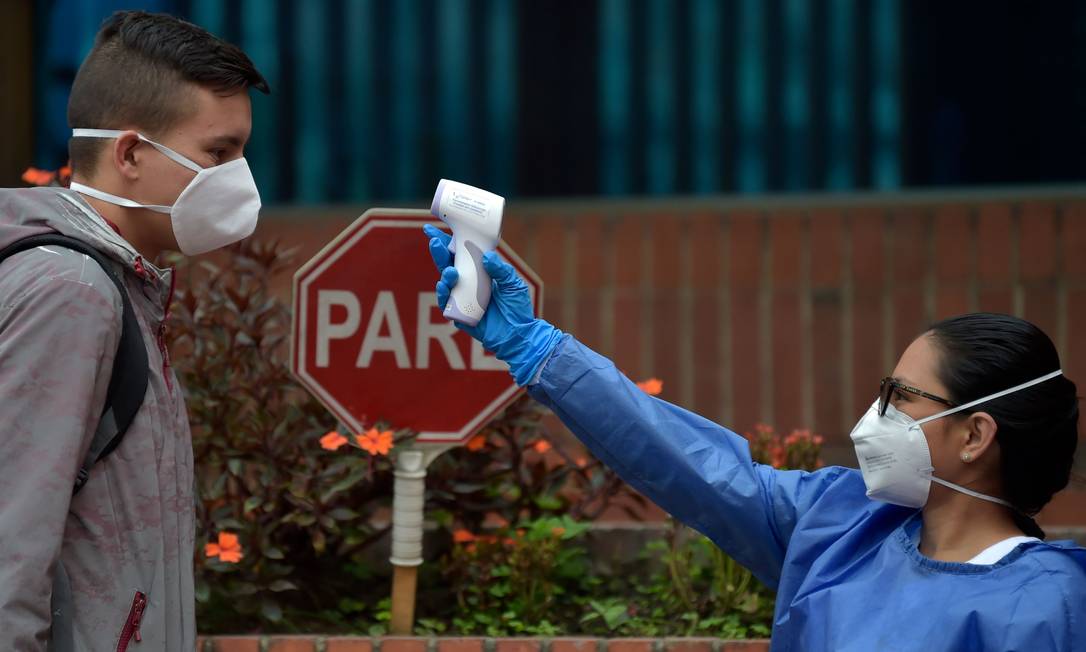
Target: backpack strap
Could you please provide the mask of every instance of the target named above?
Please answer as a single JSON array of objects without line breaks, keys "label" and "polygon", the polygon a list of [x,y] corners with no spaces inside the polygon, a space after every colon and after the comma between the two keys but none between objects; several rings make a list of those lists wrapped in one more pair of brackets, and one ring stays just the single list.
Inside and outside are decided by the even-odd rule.
[{"label": "backpack strap", "polygon": [[149,377],[148,359],[139,324],[123,281],[112,261],[101,252],[80,240],[59,234],[51,233],[24,238],[0,250],[0,262],[14,254],[41,246],[56,246],[80,252],[96,261],[119,291],[122,301],[122,328],[103,410],[89,449],[76,477],[73,495],[79,492],[88,479],[90,467],[116,449],[145,399]]}]

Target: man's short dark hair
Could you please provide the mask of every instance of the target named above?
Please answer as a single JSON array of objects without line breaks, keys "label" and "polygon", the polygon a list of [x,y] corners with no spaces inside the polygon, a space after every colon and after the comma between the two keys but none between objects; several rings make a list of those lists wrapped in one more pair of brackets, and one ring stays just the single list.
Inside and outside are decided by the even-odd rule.
[{"label": "man's short dark hair", "polygon": [[[187,83],[194,83],[226,96],[251,87],[268,94],[268,84],[249,58],[239,47],[221,40],[200,27],[170,15],[137,11],[118,11],[105,21],[97,35],[94,46],[77,73],[71,91],[67,114],[69,127],[114,129],[132,125],[149,134],[157,134],[186,117],[193,107],[185,98]],[[72,138],[69,149],[72,170],[87,177],[93,172],[98,155],[108,142],[97,138]]]}]

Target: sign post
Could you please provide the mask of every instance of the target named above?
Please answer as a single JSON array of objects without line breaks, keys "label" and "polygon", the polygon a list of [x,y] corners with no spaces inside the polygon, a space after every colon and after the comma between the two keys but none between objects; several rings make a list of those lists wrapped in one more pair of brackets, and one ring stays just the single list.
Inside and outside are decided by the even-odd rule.
[{"label": "sign post", "polygon": [[[417,432],[413,448],[396,451],[391,558],[394,569],[391,632],[408,635],[413,627],[417,567],[423,563],[422,551],[426,468],[441,453],[465,442],[521,394],[506,366],[441,315],[434,292],[437,276],[421,230],[425,223],[444,228],[427,210],[369,209],[294,274],[291,368],[297,379],[354,433],[361,433],[378,420]],[[537,315],[542,304],[542,281],[503,241],[497,249],[527,282]]]}]

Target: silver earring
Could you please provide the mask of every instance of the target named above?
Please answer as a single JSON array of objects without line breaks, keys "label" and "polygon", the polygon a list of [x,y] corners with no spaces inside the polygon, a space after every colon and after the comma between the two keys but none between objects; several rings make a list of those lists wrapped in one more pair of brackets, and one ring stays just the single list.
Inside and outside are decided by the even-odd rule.
[{"label": "silver earring", "polygon": [[961,457],[962,461],[967,463],[971,461],[971,454],[967,452],[961,455]]}]

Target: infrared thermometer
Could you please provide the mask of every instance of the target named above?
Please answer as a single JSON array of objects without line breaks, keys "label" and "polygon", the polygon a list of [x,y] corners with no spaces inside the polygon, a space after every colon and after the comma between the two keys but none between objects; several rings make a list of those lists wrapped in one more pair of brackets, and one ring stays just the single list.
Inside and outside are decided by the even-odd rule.
[{"label": "infrared thermometer", "polygon": [[431,206],[431,213],[452,228],[452,240],[448,248],[455,254],[454,264],[459,276],[443,314],[446,318],[471,326],[477,325],[484,313],[491,297],[491,279],[482,266],[483,253],[496,249],[500,237],[505,201],[503,197],[463,183],[441,179]]}]

